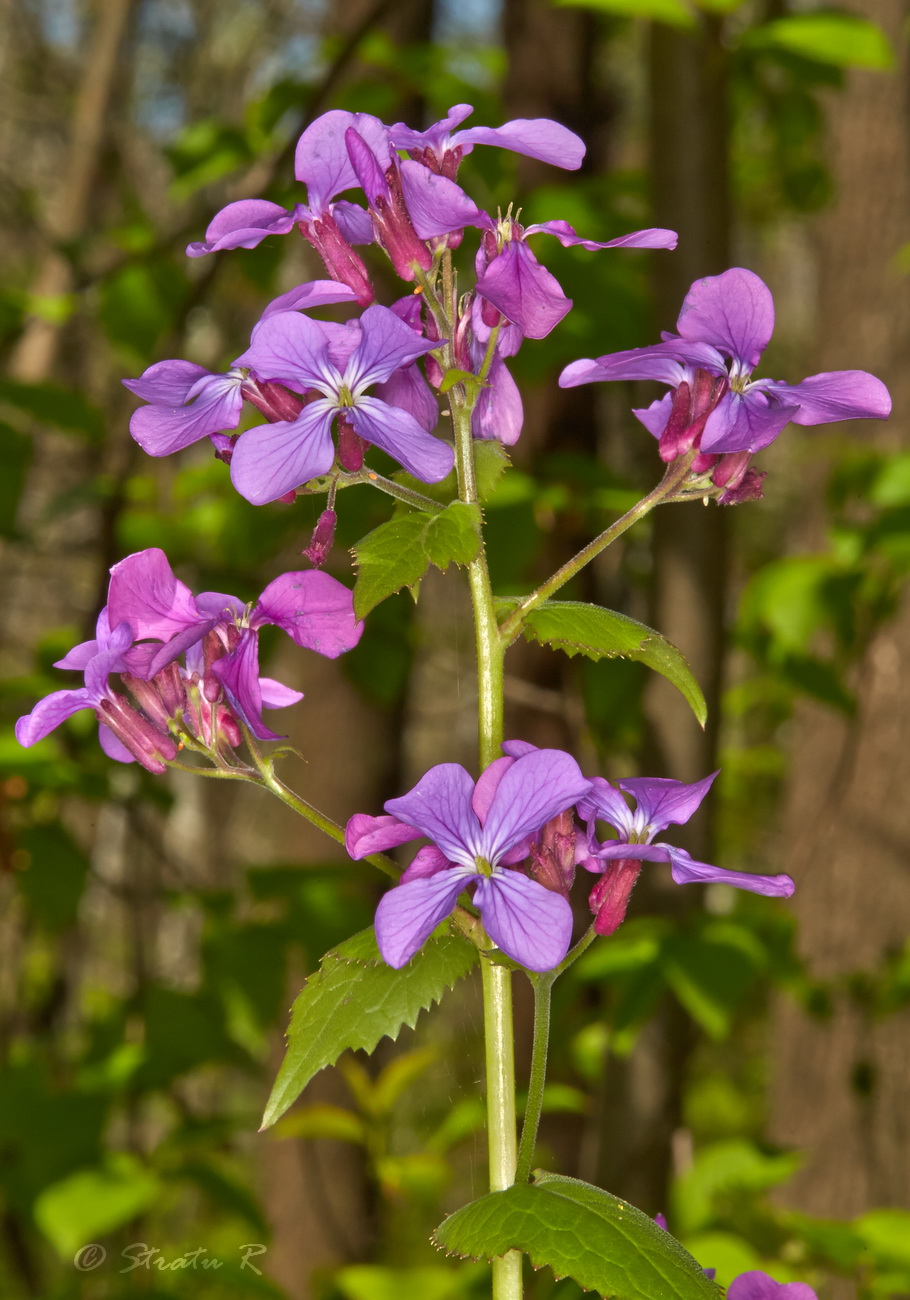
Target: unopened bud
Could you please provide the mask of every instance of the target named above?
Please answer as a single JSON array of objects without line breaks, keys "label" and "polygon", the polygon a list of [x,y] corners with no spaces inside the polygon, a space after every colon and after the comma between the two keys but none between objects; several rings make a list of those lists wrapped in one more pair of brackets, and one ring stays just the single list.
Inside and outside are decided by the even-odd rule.
[{"label": "unopened bud", "polygon": [[327,213],[311,222],[300,222],[300,230],[320,255],[331,278],[347,285],[356,293],[358,306],[365,307],[374,302],[375,296],[365,264],[342,234],[333,217]]},{"label": "unopened bud", "polygon": [[568,897],[574,879],[576,863],[576,836],[573,811],[570,809],[558,815],[543,826],[537,842],[532,842],[529,847],[530,860],[528,871],[532,878],[549,890]]},{"label": "unopened bud", "polygon": [[346,472],[355,473],[359,472],[363,467],[365,450],[368,445],[356,432],[350,423],[341,414],[337,421],[337,461]]},{"label": "unopened bud", "polygon": [[149,771],[159,775],[166,771],[167,762],[172,761],[177,755],[177,745],[169,734],[161,731],[147,717],[132,706],[123,696],[116,695],[112,698],[102,698],[97,707],[97,716],[114,734],[139,763]]},{"label": "unopened bud", "polygon": [[634,859],[614,859],[608,861],[604,873],[595,884],[589,896],[589,906],[595,916],[594,927],[596,934],[606,936],[612,934],[624,920],[632,891],[642,867],[642,861]]},{"label": "unopened bud", "polygon": [[254,406],[271,422],[292,422],[296,420],[306,403],[302,397],[291,392],[282,385],[273,381],[261,381],[249,375],[242,383],[240,389],[242,396]]},{"label": "unopened bud", "polygon": [[337,518],[335,510],[327,509],[320,516],[315,527],[310,545],[301,552],[315,567],[319,568],[324,564],[333,545]]}]

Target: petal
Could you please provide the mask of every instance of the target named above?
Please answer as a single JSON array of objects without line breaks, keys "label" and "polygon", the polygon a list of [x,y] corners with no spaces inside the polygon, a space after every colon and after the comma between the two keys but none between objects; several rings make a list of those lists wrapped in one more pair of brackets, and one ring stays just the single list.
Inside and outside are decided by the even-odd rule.
[{"label": "petal", "polygon": [[199,257],[211,252],[240,247],[253,248],[269,235],[287,233],[296,224],[299,214],[297,210],[289,212],[277,204],[262,200],[252,199],[234,202],[219,211],[209,224],[204,241],[190,243],[185,251],[189,257]]},{"label": "petal", "polygon": [[471,804],[475,784],[467,771],[459,764],[447,763],[432,767],[409,793],[384,803],[385,809],[407,825],[417,828],[437,845],[450,861],[475,869],[475,858],[481,850],[481,826]]},{"label": "petal", "polygon": [[503,757],[495,760],[485,769],[476,783],[471,802],[473,809],[483,827],[496,791],[503,777],[515,760],[510,757]]},{"label": "petal", "polygon": [[672,779],[654,778],[630,778],[616,782],[620,789],[633,795],[637,802],[639,816],[656,831],[663,830],[672,823],[683,824],[691,818],[707,794],[718,774],[717,771],[696,783],[686,784]]},{"label": "petal", "polygon": [[238,375],[219,374],[207,375],[198,381],[187,402],[181,405],[156,404],[139,408],[130,418],[130,434],[148,455],[163,456],[181,450],[204,437],[236,428],[240,421],[243,404],[241,389],[242,378]]},{"label": "petal", "polygon": [[474,871],[464,868],[451,868],[427,878],[420,878],[395,887],[382,897],[377,908],[375,922],[377,944],[386,963],[395,968],[403,967],[422,945],[440,922],[451,913],[461,892],[475,875]]},{"label": "petal", "polygon": [[455,181],[436,174],[417,161],[405,160],[400,163],[401,184],[406,207],[415,231],[420,239],[426,240],[481,223],[484,214]]},{"label": "petal", "polygon": [[440,482],[454,466],[454,451],[451,445],[436,438],[425,430],[407,411],[370,397],[360,397],[350,413],[351,423],[357,433],[367,441],[378,446],[392,456],[415,477],[426,483]]},{"label": "petal", "polygon": [[188,627],[199,625],[203,620],[190,589],[175,577],[165,553],[159,548],[150,548],[132,554],[112,566],[108,600],[109,620],[114,627],[123,622],[129,623],[136,640],[148,638],[165,641]]},{"label": "petal", "polygon": [[345,847],[348,854],[353,860],[358,860],[374,852],[383,851],[422,837],[424,832],[406,824],[396,817],[390,815],[375,817],[365,814],[356,814],[349,819],[345,832]]},{"label": "petal", "polygon": [[788,875],[762,875],[722,869],[693,859],[685,850],[667,845],[666,849],[671,865],[671,874],[675,883],[722,883],[765,896],[791,897],[796,885]]},{"label": "petal", "polygon": [[501,747],[506,755],[515,758],[523,757],[531,753],[537,752],[538,747],[528,742],[520,740],[510,740],[502,742]]},{"label": "petal", "polygon": [[615,247],[631,247],[655,249],[675,249],[679,238],[675,231],[662,228],[650,228],[633,232],[606,242],[591,241],[579,236],[570,224],[563,220],[554,220],[525,227],[525,236],[539,232],[553,234],[564,247],[579,245],[590,251],[595,251]]},{"label": "petal", "polygon": [[673,408],[673,393],[667,393],[662,398],[655,400],[648,408],[633,408],[633,414],[653,436],[659,438],[666,428]]},{"label": "petal", "polygon": [[249,430],[242,434],[236,443],[230,465],[231,479],[238,492],[253,504],[260,505],[274,501],[313,478],[330,471],[334,458],[331,427],[336,411],[331,402],[320,400],[305,407],[296,421],[268,424]]},{"label": "petal", "polygon": [[590,791],[590,783],[583,775],[576,761],[569,754],[553,749],[540,749],[515,761],[503,777],[495,793],[483,830],[484,855],[494,864],[511,847],[536,832],[553,817],[581,800]]},{"label": "petal", "polygon": [[296,312],[276,312],[262,321],[254,329],[250,348],[235,361],[234,365],[251,367],[261,380],[287,380],[332,395],[337,394],[340,378],[328,360],[328,345],[326,335],[320,324]]},{"label": "petal", "polygon": [[569,129],[550,119],[514,119],[498,128],[472,127],[457,133],[451,143],[461,145],[466,153],[475,144],[493,145],[570,170],[579,169],[585,154],[585,146],[582,140]]},{"label": "petal", "polygon": [[557,966],[566,955],[571,939],[573,921],[571,907],[563,896],[545,888],[518,871],[498,869],[489,877],[481,876],[474,897],[489,936],[502,951],[530,970],[545,971]]},{"label": "petal", "polygon": [[769,445],[787,425],[799,409],[796,405],[779,405],[755,387],[745,393],[729,392],[723,396],[706,421],[700,444],[700,451],[711,454],[742,451],[755,452]]},{"label": "petal", "polygon": [[543,338],[565,317],[572,305],[551,273],[537,262],[527,245],[513,240],[493,260],[477,281],[476,292],[532,338]]},{"label": "petal", "polygon": [[287,707],[298,702],[304,698],[303,692],[297,691],[273,679],[260,676],[259,683],[263,707],[272,708],[280,708]]},{"label": "petal", "polygon": [[30,713],[19,718],[15,726],[16,740],[24,747],[29,747],[43,739],[66,719],[76,712],[84,708],[93,707],[93,700],[89,691],[83,688],[72,690],[63,690],[52,693],[38,702]]},{"label": "petal", "polygon": [[595,776],[590,783],[590,793],[579,806],[578,811],[583,821],[592,821],[599,819],[607,822],[622,834],[629,835],[634,827],[633,813],[620,791],[603,778]]},{"label": "petal", "polygon": [[331,200],[338,194],[359,184],[345,144],[345,132],[353,127],[376,154],[383,169],[389,165],[388,130],[379,119],[364,113],[353,113],[343,110],[332,110],[318,117],[303,133],[297,143],[295,154],[295,177],[308,187],[308,200],[315,215],[328,211]]},{"label": "petal", "polygon": [[316,570],[289,572],[272,581],[263,592],[256,605],[251,625],[257,628],[265,623],[275,624],[283,629],[299,647],[313,650],[329,658],[334,658],[355,646],[362,636],[364,624],[354,617],[353,592],[329,574]]},{"label": "petal", "polygon": [[777,381],[760,381],[761,387],[781,403],[797,403],[800,409],[790,417],[794,424],[813,425],[855,418],[887,418],[891,412],[891,399],[888,390],[879,379],[865,371],[824,372],[810,377],[793,386]]},{"label": "petal", "polygon": [[92,640],[81,643],[74,647],[60,660],[54,662],[53,666],[57,668],[83,671],[91,659],[99,652],[100,648],[98,640]]},{"label": "petal", "polygon": [[441,851],[434,845],[424,845],[417,853],[412,861],[403,873],[399,883],[404,884],[416,879],[428,878],[436,875],[441,871],[449,869],[452,865]]},{"label": "petal", "polygon": [[476,438],[499,441],[508,446],[514,445],[520,436],[523,426],[524,412],[520,391],[505,364],[497,354],[491,366],[486,384],[481,390],[472,414],[471,423],[472,435]]},{"label": "petal", "polygon": [[108,726],[103,723],[99,723],[98,734],[99,744],[103,751],[109,758],[122,763],[132,763],[137,761],[135,757],[130,751]]},{"label": "petal", "polygon": [[414,361],[439,346],[438,342],[426,339],[390,309],[379,305],[373,305],[365,310],[360,319],[362,337],[345,370],[344,381],[353,390],[387,380],[395,370]]},{"label": "petal", "polygon": [[807,1284],[798,1282],[779,1283],[768,1275],[758,1270],[752,1270],[739,1275],[732,1281],[727,1291],[728,1300],[817,1300],[816,1292]]},{"label": "petal", "polygon": [[146,369],[138,379],[123,379],[122,384],[144,401],[167,406],[180,406],[185,402],[190,390],[199,380],[212,374],[205,368],[183,360],[175,359],[161,361]]},{"label": "petal", "polygon": [[246,629],[242,632],[240,641],[233,651],[213,663],[212,670],[220,682],[233,709],[243,720],[254,735],[260,740],[274,740],[282,738],[265,726],[261,717],[263,704],[259,677],[258,636],[254,630]]},{"label": "petal", "polygon": [[429,432],[435,428],[439,421],[439,407],[436,397],[425,381],[417,365],[408,365],[393,372],[388,380],[376,386],[375,397],[388,405],[398,407],[408,412],[422,428]]},{"label": "petal", "polygon": [[271,301],[261,314],[260,320],[264,320],[278,312],[298,310],[307,310],[326,305],[348,302],[356,302],[357,296],[353,289],[335,280],[317,280],[297,286]]},{"label": "petal", "polygon": [[655,380],[676,387],[688,377],[688,367],[699,367],[714,373],[726,374],[726,367],[722,357],[712,346],[672,339],[647,347],[606,355],[595,360],[585,359],[574,362],[564,369],[559,379],[560,387],[569,387],[588,382],[622,380]]},{"label": "petal", "polygon": [[709,343],[725,354],[742,362],[750,372],[756,365],[772,334],[774,325],[774,307],[770,291],[758,276],[745,268],[733,268],[718,276],[706,277],[694,283],[685,298],[677,323],[678,332],[684,339]]},{"label": "petal", "polygon": [[468,104],[459,104],[451,107],[446,117],[435,123],[424,131],[413,130],[403,123],[396,123],[389,130],[389,139],[396,149],[408,150],[428,147],[436,151],[441,147],[445,147],[446,139],[452,130],[473,112],[473,106]]},{"label": "petal", "polygon": [[372,244],[375,238],[371,215],[359,205],[342,199],[331,206],[331,214],[343,238],[350,244]]}]

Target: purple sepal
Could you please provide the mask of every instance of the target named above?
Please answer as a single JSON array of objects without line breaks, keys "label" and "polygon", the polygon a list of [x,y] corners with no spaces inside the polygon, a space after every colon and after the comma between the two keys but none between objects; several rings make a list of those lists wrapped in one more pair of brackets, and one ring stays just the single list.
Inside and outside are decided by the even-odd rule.
[{"label": "purple sepal", "polygon": [[289,232],[300,218],[300,210],[296,208],[290,212],[278,205],[264,200],[250,199],[231,203],[217,213],[207,227],[205,240],[189,244],[186,249],[187,257],[200,257],[212,252],[240,247],[249,248],[255,247],[270,234],[284,234]]}]

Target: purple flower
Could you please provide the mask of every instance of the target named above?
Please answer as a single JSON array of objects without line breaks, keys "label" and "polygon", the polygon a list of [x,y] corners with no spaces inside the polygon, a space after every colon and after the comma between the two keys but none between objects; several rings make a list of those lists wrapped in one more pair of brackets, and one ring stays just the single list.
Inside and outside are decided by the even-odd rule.
[{"label": "purple flower", "polygon": [[153,678],[180,655],[204,641],[204,654],[192,662],[192,668],[205,678],[203,689],[213,702],[220,686],[232,708],[259,740],[279,739],[261,720],[263,707],[283,707],[302,698],[300,693],[259,675],[258,632],[269,623],[280,627],[299,645],[333,659],[358,643],[364,626],[354,618],[352,593],[334,578],[318,570],[287,573],[270,583],[250,607],[228,594],[205,592],[196,597],[175,576],[163,551],[155,547],[128,557],[113,567],[108,604],[114,618],[128,622],[140,644],[123,656],[131,673],[145,680]]},{"label": "purple flower", "polygon": [[29,747],[43,739],[66,719],[84,708],[93,708],[99,721],[99,742],[109,757],[121,762],[138,761],[150,771],[161,775],[166,769],[166,763],[176,757],[178,747],[169,735],[160,731],[149,719],[132,708],[124,697],[115,693],[109,684],[109,674],[127,670],[125,656],[134,638],[133,630],[125,620],[111,624],[106,606],[99,615],[96,627],[96,639],[75,646],[55,667],[84,670],[83,688],[56,691],[39,701],[31,712],[18,720],[15,729],[16,738],[22,746]]},{"label": "purple flower", "polygon": [[461,893],[470,885],[475,886],[473,901],[494,944],[526,968],[539,971],[555,968],[566,954],[571,939],[572,915],[567,899],[511,867],[527,857],[529,840],[556,816],[583,798],[591,787],[570,755],[554,750],[537,750],[516,759],[505,757],[494,761],[476,783],[460,764],[434,766],[408,794],[384,804],[389,816],[376,818],[358,814],[347,824],[346,848],[355,859],[426,835],[433,843],[420,850],[398,885],[381,899],[376,916],[376,938],[386,963],[397,968],[407,963],[440,922],[452,912]]},{"label": "purple flower", "polygon": [[365,311],[360,321],[361,339],[346,358],[332,354],[332,341],[340,335],[296,313],[279,313],[258,325],[250,348],[235,364],[251,366],[259,375],[313,391],[321,395],[307,403],[296,420],[255,428],[241,435],[232,454],[231,475],[238,492],[255,505],[273,501],[311,479],[330,470],[335,456],[330,430],[337,416],[367,443],[376,444],[400,462],[410,473],[426,482],[438,482],[448,474],[454,463],[453,448],[429,434],[410,412],[365,394],[368,387],[387,381],[393,373],[438,345],[420,336],[389,309],[375,305]]},{"label": "purple flower", "polygon": [[[683,383],[692,389],[699,383],[698,371],[724,379],[725,386],[709,410],[696,411],[685,428],[680,420],[669,444],[665,438],[675,406],[670,394],[635,414],[652,434],[662,438],[662,453],[668,460],[696,445],[704,455],[757,452],[771,443],[790,420],[804,426],[857,418],[886,418],[892,409],[888,391],[879,379],[864,371],[822,372],[792,386],[778,380],[750,378],[773,331],[774,309],[770,291],[758,276],[744,268],[735,268],[695,282],[686,296],[677,323],[679,335],[664,334],[662,344],[572,363],[560,375],[560,386],[568,387],[597,380],[654,379],[678,390]],[[738,465],[735,484],[728,475],[721,485],[733,490],[743,484],[747,465]]]},{"label": "purple flower", "polygon": [[808,1284],[799,1282],[780,1283],[767,1274],[759,1270],[751,1270],[736,1277],[730,1284],[727,1291],[728,1300],[818,1300],[816,1293]]},{"label": "purple flower", "polygon": [[584,143],[567,128],[549,119],[515,119],[498,128],[474,127],[459,131],[453,130],[474,111],[471,105],[459,104],[450,108],[448,115],[423,131],[416,131],[399,122],[389,129],[389,138],[394,148],[406,150],[414,160],[441,176],[454,179],[461,159],[472,151],[475,144],[495,145],[570,170],[579,168],[585,153]]},{"label": "purple flower", "polygon": [[[693,859],[687,851],[662,842],[653,842],[655,835],[672,824],[685,824],[697,810],[718,773],[691,785],[667,778],[634,778],[618,781],[615,787],[601,777],[592,779],[590,795],[579,808],[580,815],[589,822],[589,855],[581,863],[590,871],[603,873],[592,892],[590,901],[598,934],[612,934],[624,918],[630,895],[644,861],[669,862],[674,883],[723,883],[768,896],[788,897],[794,892],[794,881],[787,875],[766,876],[722,869]],[[618,838],[599,842],[593,837],[594,820],[605,820],[619,832]],[[637,806],[633,812],[620,791],[633,795]]]},{"label": "purple flower", "polygon": [[565,247],[579,245],[591,251],[614,247],[675,248],[678,237],[675,232],[660,228],[649,228],[604,242],[587,240],[578,235],[566,220],[554,220],[524,227],[508,215],[497,222],[488,217],[476,264],[478,295],[531,338],[544,338],[567,314],[572,305],[551,273],[538,263],[526,242],[528,236],[538,233],[553,234]]}]

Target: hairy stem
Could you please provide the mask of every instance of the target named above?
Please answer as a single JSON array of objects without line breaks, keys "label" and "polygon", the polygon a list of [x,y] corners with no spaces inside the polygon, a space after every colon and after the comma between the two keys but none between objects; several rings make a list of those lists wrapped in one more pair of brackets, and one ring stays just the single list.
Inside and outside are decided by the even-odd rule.
[{"label": "hairy stem", "polygon": [[388,495],[421,510],[436,514],[441,513],[445,507],[430,497],[387,478],[365,467],[355,475],[345,475],[344,486],[359,483],[369,484]]},{"label": "hairy stem", "polygon": [[551,971],[539,975],[534,981],[534,1024],[532,1058],[527,1102],[522,1129],[515,1176],[515,1182],[527,1182],[530,1177],[543,1102],[545,1085],[550,1027],[551,995],[557,972]]},{"label": "hairy stem", "polygon": [[671,499],[688,476],[690,467],[698,452],[694,449],[669,466],[660,483],[651,492],[568,561],[519,605],[502,624],[500,633],[507,645],[519,634],[526,615],[549,598],[634,524],[658,505]]}]

